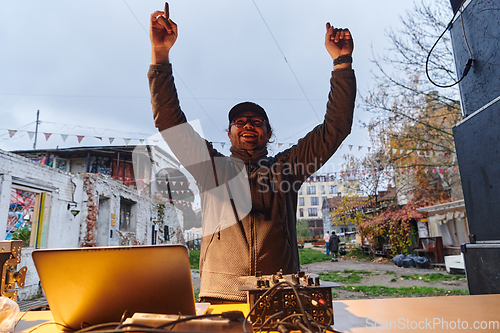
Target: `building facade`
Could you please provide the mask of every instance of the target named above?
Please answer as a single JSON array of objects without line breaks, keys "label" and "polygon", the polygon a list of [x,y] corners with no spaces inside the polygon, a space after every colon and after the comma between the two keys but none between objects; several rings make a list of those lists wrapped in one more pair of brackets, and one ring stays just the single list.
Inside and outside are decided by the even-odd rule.
[{"label": "building facade", "polygon": [[341,197],[346,195],[354,184],[354,181],[347,178],[335,175],[313,175],[306,180],[302,185],[298,193],[298,197],[297,220],[323,220],[323,214],[322,207],[324,200],[328,198]]},{"label": "building facade", "polygon": [[[50,152],[40,152],[50,163],[42,163],[34,157],[29,158],[0,150],[0,240],[20,239],[25,242],[20,267],[28,267],[25,288],[18,290],[18,299],[29,299],[40,291],[39,279],[30,256],[33,250],[47,248],[66,248],[108,246],[167,244],[184,244],[183,229],[183,211],[177,207],[185,207],[191,198],[186,194],[177,200],[171,198],[171,193],[162,189],[168,180],[152,178],[156,170],[143,168],[142,179],[135,178],[135,168],[131,173],[126,171],[128,163],[133,165],[132,161],[124,159],[126,155],[123,151],[115,165],[121,164],[124,168],[108,168],[119,173],[106,173],[106,169],[99,169],[95,174],[86,170],[97,171],[92,165],[98,165],[92,157],[95,151],[91,150],[85,152],[77,148],[78,152],[68,152],[63,156]],[[77,167],[79,156],[68,156],[73,153],[87,156],[82,168]],[[63,169],[60,160],[65,160],[64,164],[77,174]],[[173,159],[169,165],[176,165]],[[114,165],[112,159],[108,165]],[[135,155],[130,154],[130,160]]]}]

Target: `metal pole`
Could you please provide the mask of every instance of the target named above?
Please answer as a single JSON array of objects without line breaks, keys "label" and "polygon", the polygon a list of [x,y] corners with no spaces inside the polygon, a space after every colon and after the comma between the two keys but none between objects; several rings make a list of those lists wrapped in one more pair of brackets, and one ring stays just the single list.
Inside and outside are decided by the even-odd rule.
[{"label": "metal pole", "polygon": [[36,150],[37,137],[39,121],[39,110],[37,110],[37,114],[36,125],[35,135],[33,149]]}]

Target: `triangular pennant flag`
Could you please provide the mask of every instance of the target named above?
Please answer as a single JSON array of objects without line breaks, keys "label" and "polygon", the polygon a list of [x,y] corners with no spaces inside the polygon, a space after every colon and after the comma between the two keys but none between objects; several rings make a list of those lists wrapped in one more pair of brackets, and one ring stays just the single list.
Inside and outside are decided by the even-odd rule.
[{"label": "triangular pennant flag", "polygon": [[457,170],[456,166],[455,168],[454,166],[453,171],[456,172]]},{"label": "triangular pennant flag", "polygon": [[139,141],[141,145],[144,144],[145,140],[143,139],[139,139]]},{"label": "triangular pennant flag", "polygon": [[18,130],[8,130],[10,138],[12,138],[14,136],[17,131]]},{"label": "triangular pennant flag", "polygon": [[425,168],[424,171],[426,174],[428,173],[429,169],[427,168]]},{"label": "triangular pennant flag", "polygon": [[29,139],[32,140],[35,134],[35,132],[28,131]]},{"label": "triangular pennant flag", "polygon": [[95,138],[101,140],[102,142],[102,137],[95,136]]},{"label": "triangular pennant flag", "polygon": [[409,154],[413,152],[411,150],[406,150],[408,151],[405,153]]},{"label": "triangular pennant flag", "polygon": [[359,152],[362,148],[362,146],[358,146],[358,150]]},{"label": "triangular pennant flag", "polygon": [[403,153],[403,149],[400,149],[399,152],[402,156]]},{"label": "triangular pennant flag", "polygon": [[84,137],[83,135],[77,135],[78,141],[80,144],[81,142]]},{"label": "triangular pennant flag", "polygon": [[172,181],[173,186],[177,185],[176,184],[176,181]]},{"label": "triangular pennant flag", "polygon": [[46,140],[47,141],[51,135],[53,133],[44,133]]},{"label": "triangular pennant flag", "polygon": [[392,153],[395,154],[397,153],[397,149],[392,149]]},{"label": "triangular pennant flag", "polygon": [[432,173],[436,173],[436,168],[432,168]]},{"label": "triangular pennant flag", "polygon": [[158,143],[160,141],[158,140],[153,140],[154,143]]},{"label": "triangular pennant flag", "polygon": [[439,173],[443,174],[441,173],[443,173],[443,169],[441,168],[439,169]]},{"label": "triangular pennant flag", "polygon": [[110,137],[109,140],[110,145],[114,140],[115,139]]},{"label": "triangular pennant flag", "polygon": [[182,180],[180,183],[181,187],[183,184]]},{"label": "triangular pennant flag", "polygon": [[349,150],[352,150],[353,145],[349,145]]},{"label": "triangular pennant flag", "polygon": [[278,143],[278,147],[281,147],[283,144],[284,143]]},{"label": "triangular pennant flag", "polygon": [[224,148],[225,144],[225,142],[221,142],[221,147]]},{"label": "triangular pennant flag", "polygon": [[130,138],[124,138],[124,141],[126,145],[127,147],[128,145],[131,140]]},{"label": "triangular pennant flag", "polygon": [[[368,151],[369,153],[371,149],[371,147],[367,147]],[[386,153],[388,150],[387,148]]]},{"label": "triangular pennant flag", "polygon": [[61,139],[62,137],[63,142],[65,142],[68,136],[68,134],[61,134]]}]

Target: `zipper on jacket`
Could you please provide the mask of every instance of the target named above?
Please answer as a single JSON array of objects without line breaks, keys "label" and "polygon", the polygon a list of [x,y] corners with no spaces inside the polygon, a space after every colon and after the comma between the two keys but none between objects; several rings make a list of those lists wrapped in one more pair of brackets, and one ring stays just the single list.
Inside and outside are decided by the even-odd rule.
[{"label": "zipper on jacket", "polygon": [[[255,235],[255,227],[254,214],[251,213],[249,214],[250,218],[251,242],[250,241],[251,268],[250,275],[254,276],[256,271],[256,256]],[[248,162],[247,167],[247,171],[249,176],[249,180],[250,180],[251,172],[251,158]],[[252,201],[252,183],[253,182],[249,181],[250,196]]]}]

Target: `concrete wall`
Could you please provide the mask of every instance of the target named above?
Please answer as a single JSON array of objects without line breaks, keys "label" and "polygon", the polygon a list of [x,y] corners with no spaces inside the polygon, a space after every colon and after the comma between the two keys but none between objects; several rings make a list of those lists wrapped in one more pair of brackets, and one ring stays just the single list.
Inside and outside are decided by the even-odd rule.
[{"label": "concrete wall", "polygon": [[[163,232],[164,226],[168,225],[171,234],[182,234],[182,224],[173,205],[148,196],[142,195],[133,188],[126,187],[107,176],[92,174],[81,174],[84,181],[84,188],[81,217],[80,240],[78,246],[82,247],[97,246],[108,246],[145,245],[152,244],[153,225],[156,224],[156,230]],[[122,203],[131,207],[130,226],[126,231],[123,227],[124,223],[120,219],[120,208]],[[156,242],[169,244],[174,243],[183,243],[183,239],[173,238],[166,242],[164,237],[160,238],[156,237]],[[107,245],[105,239],[108,238]]]},{"label": "concrete wall", "polygon": [[[153,225],[155,225],[156,235],[154,242],[158,244],[184,244],[183,235],[177,209],[171,204],[158,198],[154,199],[105,176],[94,174],[81,174],[77,175],[34,162],[23,157],[0,150],[0,240],[5,239],[11,189],[19,188],[31,191],[48,193],[51,197],[47,223],[45,248],[68,248],[96,246],[149,245],[153,243]],[[36,296],[41,291],[38,276],[30,254],[36,249],[26,246],[22,251],[20,268],[26,266],[28,270],[24,288],[18,290],[18,299],[25,300]],[[131,205],[131,227],[127,230],[120,230],[120,206],[122,202]],[[76,209],[80,211],[75,217],[68,208],[69,202],[77,204]],[[169,236],[163,235],[168,225]]]}]

